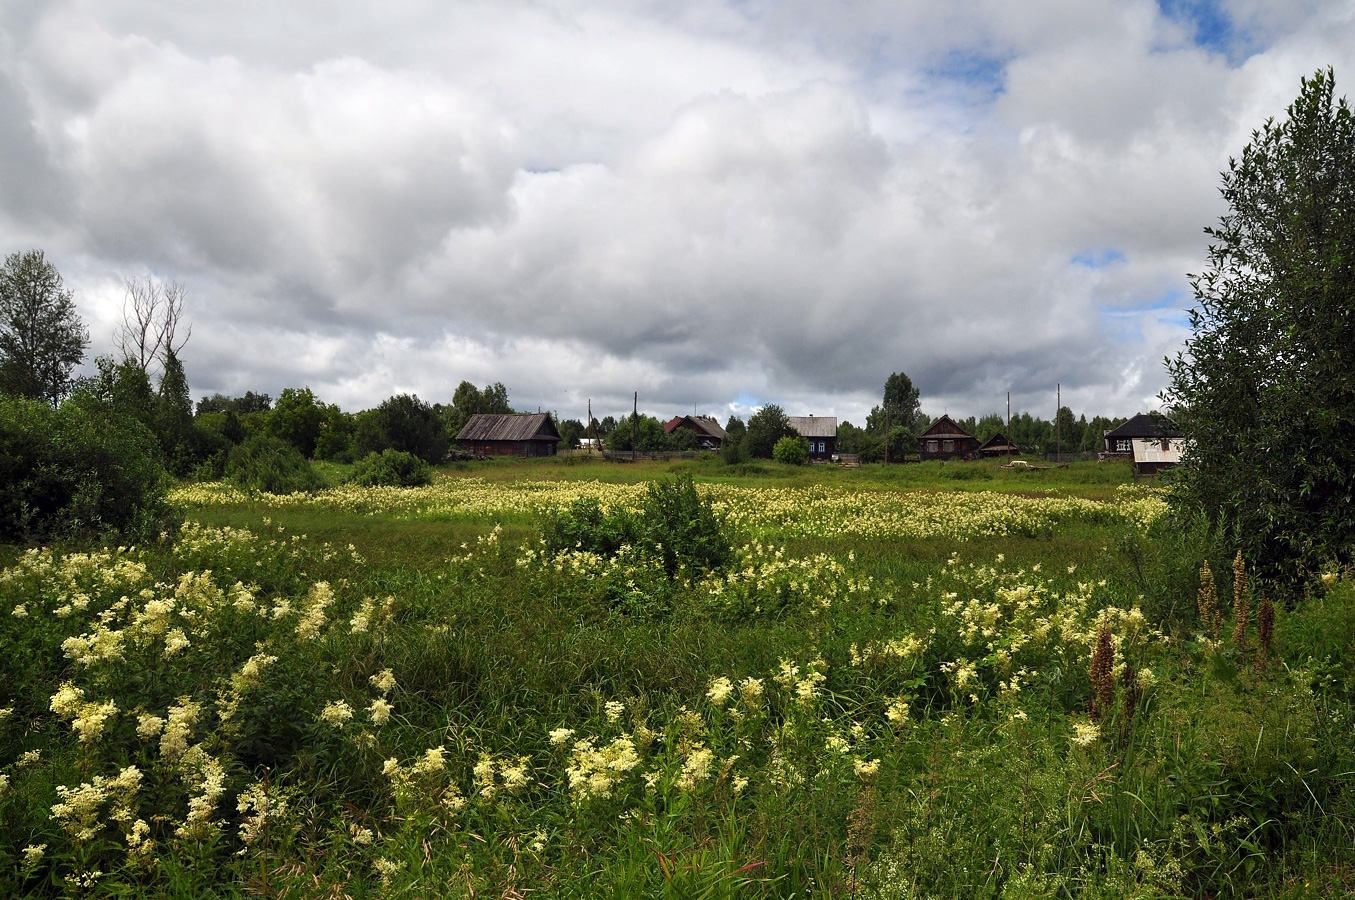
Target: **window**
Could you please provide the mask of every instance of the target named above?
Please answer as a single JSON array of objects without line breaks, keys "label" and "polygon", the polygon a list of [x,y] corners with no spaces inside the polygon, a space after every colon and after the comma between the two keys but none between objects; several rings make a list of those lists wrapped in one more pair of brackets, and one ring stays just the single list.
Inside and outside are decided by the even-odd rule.
[{"label": "window", "polygon": [[819,453],[826,453],[826,441],[818,441],[817,448]]},{"label": "window", "polygon": [[954,440],[946,440],[942,442],[942,450],[945,452],[952,452],[954,449]]},{"label": "window", "polygon": [[935,453],[938,449],[938,442],[935,440],[928,440],[927,443],[927,448],[928,452]]},{"label": "window", "polygon": [[1115,441],[1115,452],[1132,452],[1132,438],[1117,438]]}]

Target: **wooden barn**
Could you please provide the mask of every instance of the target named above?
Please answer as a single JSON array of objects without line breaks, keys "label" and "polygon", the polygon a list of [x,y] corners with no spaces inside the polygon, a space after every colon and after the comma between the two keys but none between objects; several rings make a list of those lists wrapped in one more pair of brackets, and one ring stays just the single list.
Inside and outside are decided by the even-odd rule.
[{"label": "wooden barn", "polygon": [[814,461],[824,461],[831,460],[836,451],[837,429],[837,417],[817,417],[812,415],[803,417],[797,416],[787,417],[788,424],[807,440],[809,447],[809,460]]},{"label": "wooden barn", "polygon": [[708,417],[694,416],[676,416],[664,425],[665,434],[672,434],[677,428],[686,428],[695,432],[697,439],[697,447],[706,450],[719,450],[725,438],[725,431],[715,420]]},{"label": "wooden barn", "polygon": [[473,414],[455,439],[459,450],[479,456],[499,455],[504,456],[531,457],[555,456],[561,436],[549,413],[530,414]]},{"label": "wooden barn", "polygon": [[981,444],[974,455],[982,458],[1005,457],[1009,455],[1016,455],[1020,453],[1019,449],[1014,445],[1010,443],[1004,433],[998,432]]},{"label": "wooden barn", "polygon": [[918,437],[921,460],[969,459],[973,457],[980,447],[980,441],[944,414]]}]

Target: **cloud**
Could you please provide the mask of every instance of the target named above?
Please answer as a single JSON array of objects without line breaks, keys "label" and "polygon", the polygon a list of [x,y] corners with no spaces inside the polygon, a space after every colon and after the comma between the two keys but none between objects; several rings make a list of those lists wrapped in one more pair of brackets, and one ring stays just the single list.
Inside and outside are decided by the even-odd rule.
[{"label": "cloud", "polygon": [[862,421],[891,371],[909,372],[928,411],[977,416],[1006,404],[1050,415],[1055,383],[1076,412],[1126,415],[1153,406],[1165,379],[1160,359],[1181,346],[1188,273],[1204,265],[1204,227],[1221,214],[1217,176],[1266,116],[1280,114],[1307,72],[1351,61],[1352,13],[1336,0],[1280,7],[1243,0],[1202,5],[1137,0],[953,6],[924,2],[609,4],[263,4],[165,8],[141,0],[8,4],[0,17],[0,144],[14,176],[0,180],[0,241],[13,250],[43,245],[74,287],[100,350],[117,319],[123,277],[150,274],[185,282],[195,331],[184,356],[195,393],[267,391],[308,384],[323,398],[357,410],[402,390],[445,402],[460,381],[507,383],[514,403],[581,418],[589,397],[598,416],[628,410],[633,390],[649,412],[746,412],[752,400]]}]

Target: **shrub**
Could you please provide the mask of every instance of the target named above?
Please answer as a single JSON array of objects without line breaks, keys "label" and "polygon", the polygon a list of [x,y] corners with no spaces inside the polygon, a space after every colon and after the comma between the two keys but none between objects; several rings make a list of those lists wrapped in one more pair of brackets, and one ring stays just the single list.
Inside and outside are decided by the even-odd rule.
[{"label": "shrub", "polygon": [[710,501],[699,494],[689,473],[668,480],[651,483],[639,517],[624,509],[604,510],[595,498],[579,498],[567,509],[548,518],[543,526],[542,535],[548,554],[576,549],[613,557],[625,546],[635,547],[661,561],[664,572],[671,579],[683,568],[705,572],[724,568],[733,557],[732,545],[724,530],[722,517],[716,513]]},{"label": "shrub", "polygon": [[43,540],[89,532],[113,532],[137,538],[160,531],[171,513],[165,499],[167,484],[157,441],[147,428],[131,417],[107,416],[102,409],[71,400],[54,410],[44,402],[0,397],[0,485],[0,541]]},{"label": "shrub", "polygon": [[431,484],[431,468],[428,463],[414,454],[392,449],[387,449],[379,453],[371,453],[358,462],[348,479],[349,483],[365,486],[411,487]]},{"label": "shrub", "polygon": [[272,436],[260,434],[253,436],[231,450],[224,470],[227,478],[244,489],[280,494],[314,490],[321,486],[321,479],[302,455],[291,443]]},{"label": "shrub", "polygon": [[773,457],[775,461],[791,465],[802,465],[807,462],[809,454],[807,442],[804,438],[788,436],[778,440],[773,449]]}]

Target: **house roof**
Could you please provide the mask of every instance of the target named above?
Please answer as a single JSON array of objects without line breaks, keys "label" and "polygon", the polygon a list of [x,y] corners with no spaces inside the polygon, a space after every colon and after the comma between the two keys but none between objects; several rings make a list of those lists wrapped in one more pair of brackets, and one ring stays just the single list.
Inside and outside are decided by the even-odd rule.
[{"label": "house roof", "polygon": [[723,440],[726,434],[723,428],[713,419],[703,416],[676,416],[663,426],[666,433],[672,433],[676,428],[688,423],[699,434],[703,434]]},{"label": "house roof", "polygon": [[455,438],[459,441],[560,441],[560,435],[548,413],[530,414],[473,414]]},{"label": "house roof", "polygon": [[1151,414],[1139,413],[1115,429],[1105,432],[1105,438],[1147,438],[1178,437],[1182,436],[1180,432],[1172,422],[1164,416],[1157,414]]},{"label": "house roof", "polygon": [[[1001,432],[997,432],[986,441],[982,443],[979,449],[981,450],[997,448],[1005,448],[1009,446],[1008,440],[1005,434]],[[1011,446],[1015,450],[1015,446],[1013,443]]]},{"label": "house roof", "polygon": [[946,413],[942,415],[918,437],[953,437],[974,438],[971,434],[954,422]]},{"label": "house roof", "polygon": [[812,416],[791,416],[787,418],[788,424],[802,436],[808,438],[828,438],[837,436],[837,420],[835,416],[820,417]]}]

